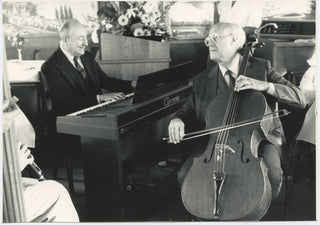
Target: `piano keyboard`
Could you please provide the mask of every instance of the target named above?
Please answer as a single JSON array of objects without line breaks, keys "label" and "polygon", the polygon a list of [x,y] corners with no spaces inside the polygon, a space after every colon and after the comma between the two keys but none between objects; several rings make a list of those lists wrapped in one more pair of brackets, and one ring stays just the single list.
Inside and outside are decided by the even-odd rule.
[{"label": "piano keyboard", "polygon": [[[95,105],[91,107],[86,108],[82,110],[80,110],[76,112],[66,115],[68,116],[77,116],[87,112],[92,111],[99,108],[109,105],[116,102],[121,101],[121,100],[111,99],[113,100],[108,101]],[[133,91],[132,93],[130,93],[126,95],[125,94],[125,99],[122,99],[124,100],[129,98],[133,96],[134,95]]]}]

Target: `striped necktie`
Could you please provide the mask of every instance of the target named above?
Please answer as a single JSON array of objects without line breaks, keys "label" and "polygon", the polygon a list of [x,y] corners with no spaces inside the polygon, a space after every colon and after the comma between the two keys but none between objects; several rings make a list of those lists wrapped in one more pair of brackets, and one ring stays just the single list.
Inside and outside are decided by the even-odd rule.
[{"label": "striped necktie", "polygon": [[73,59],[75,66],[79,73],[81,73],[81,74],[85,80],[86,77],[86,72],[83,67],[79,64],[78,59],[78,57],[74,57]]}]

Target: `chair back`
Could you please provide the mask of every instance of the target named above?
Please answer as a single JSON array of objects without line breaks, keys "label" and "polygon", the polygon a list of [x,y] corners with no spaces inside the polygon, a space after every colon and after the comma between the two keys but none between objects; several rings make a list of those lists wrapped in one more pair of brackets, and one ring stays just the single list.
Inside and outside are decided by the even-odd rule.
[{"label": "chair back", "polygon": [[41,89],[40,93],[41,97],[41,114],[42,114],[45,125],[49,130],[50,133],[55,133],[56,131],[56,117],[53,111],[54,106],[53,105],[52,97],[51,97],[48,84],[46,78],[45,74],[41,71],[39,72],[39,76],[41,83]]},{"label": "chair back", "polygon": [[40,70],[39,75],[39,76],[42,86],[41,90],[42,102],[42,107],[41,111],[44,112],[52,112],[53,107],[52,100],[52,99],[49,92],[49,87],[46,79],[44,74]]}]

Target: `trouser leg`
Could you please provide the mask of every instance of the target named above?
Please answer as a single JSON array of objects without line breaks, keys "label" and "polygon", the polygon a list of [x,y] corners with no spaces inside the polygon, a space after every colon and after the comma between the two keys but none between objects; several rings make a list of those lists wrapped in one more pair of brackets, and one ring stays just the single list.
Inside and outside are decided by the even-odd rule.
[{"label": "trouser leg", "polygon": [[281,189],[283,178],[283,171],[281,167],[281,162],[279,150],[272,144],[268,142],[264,142],[260,144],[259,149],[260,154],[262,155],[265,163],[268,169],[268,175],[272,189],[272,199],[275,199],[278,195]]},{"label": "trouser leg", "polygon": [[25,209],[26,218],[28,222],[79,222],[79,218],[75,208],[68,192],[61,184],[55,181],[49,180],[39,182],[34,179],[30,180],[24,178],[24,186],[23,195],[24,199]]}]

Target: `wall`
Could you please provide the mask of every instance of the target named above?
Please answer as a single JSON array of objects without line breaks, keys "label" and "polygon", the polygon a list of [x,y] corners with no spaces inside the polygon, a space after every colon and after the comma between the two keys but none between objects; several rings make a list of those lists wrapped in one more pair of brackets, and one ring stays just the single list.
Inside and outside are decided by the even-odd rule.
[{"label": "wall", "polygon": [[[24,60],[30,60],[35,59],[35,52],[40,50],[37,55],[38,59],[44,59],[54,51],[58,45],[58,30],[61,24],[67,19],[74,18],[78,20],[88,28],[88,32],[90,32],[96,19],[97,7],[97,1],[66,1],[58,0],[54,1],[2,1],[3,31],[5,38],[5,43],[7,54],[7,59],[18,59],[18,53],[15,46],[12,46],[14,36],[19,33],[24,39],[22,47],[22,55]],[[11,40],[7,40],[9,36]]]}]

